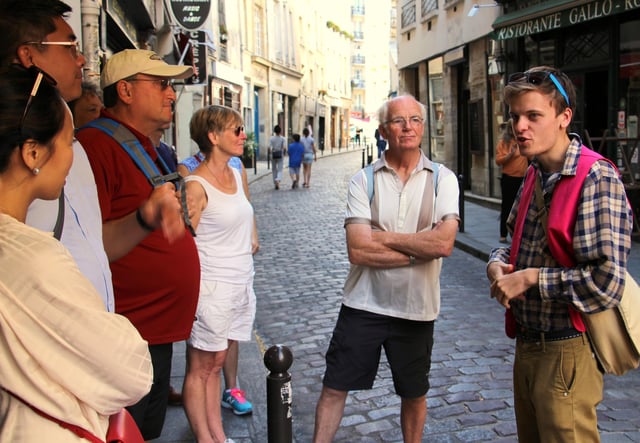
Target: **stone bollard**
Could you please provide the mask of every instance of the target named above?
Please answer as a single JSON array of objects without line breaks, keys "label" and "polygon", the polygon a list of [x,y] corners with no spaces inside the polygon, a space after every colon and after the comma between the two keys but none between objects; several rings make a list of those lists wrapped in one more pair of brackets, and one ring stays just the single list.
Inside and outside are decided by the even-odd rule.
[{"label": "stone bollard", "polygon": [[287,372],[291,365],[293,360],[292,353],[288,347],[279,344],[270,347],[266,352],[264,356],[264,364],[270,372],[267,376],[267,411],[268,433],[268,443],[292,443],[292,400],[291,375]]}]

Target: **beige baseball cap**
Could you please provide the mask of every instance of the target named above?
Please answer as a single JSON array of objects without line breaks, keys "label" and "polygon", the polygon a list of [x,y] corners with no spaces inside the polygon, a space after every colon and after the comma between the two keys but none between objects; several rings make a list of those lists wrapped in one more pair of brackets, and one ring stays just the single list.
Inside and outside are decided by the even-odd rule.
[{"label": "beige baseball cap", "polygon": [[101,88],[103,89],[121,80],[132,76],[136,74],[143,74],[168,78],[184,79],[192,75],[192,68],[188,66],[169,65],[159,56],[153,51],[136,49],[126,49],[111,56],[107,61],[101,73]]}]

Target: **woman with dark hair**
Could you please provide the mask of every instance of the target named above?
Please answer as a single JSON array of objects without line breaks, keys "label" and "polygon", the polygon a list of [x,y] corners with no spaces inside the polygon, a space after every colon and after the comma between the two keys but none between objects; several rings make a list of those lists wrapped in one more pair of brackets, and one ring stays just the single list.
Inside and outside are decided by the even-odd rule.
[{"label": "woman with dark hair", "polygon": [[89,434],[104,441],[110,416],[145,395],[151,384],[151,365],[146,343],[126,318],[106,311],[100,295],[88,280],[82,275],[70,254],[52,235],[24,224],[28,206],[35,199],[55,199],[59,197],[73,158],[72,144],[74,133],[71,114],[51,78],[36,68],[11,67],[0,70],[0,332],[0,442],[31,441],[63,442],[80,441]]},{"label": "woman with dark hair", "polygon": [[251,412],[251,405],[237,387],[227,390],[221,398],[221,371],[230,347],[236,342],[250,340],[255,314],[256,301],[253,286],[252,234],[254,225],[253,209],[244,191],[240,172],[229,165],[229,157],[242,155],[246,138],[241,115],[233,109],[222,106],[209,106],[195,112],[190,123],[190,134],[205,157],[193,173],[185,178],[187,192],[193,204],[191,220],[196,233],[195,240],[200,259],[200,291],[194,324],[187,345],[187,367],[183,390],[185,411],[197,442],[233,442],[226,438],[222,424],[221,403],[239,415]]}]

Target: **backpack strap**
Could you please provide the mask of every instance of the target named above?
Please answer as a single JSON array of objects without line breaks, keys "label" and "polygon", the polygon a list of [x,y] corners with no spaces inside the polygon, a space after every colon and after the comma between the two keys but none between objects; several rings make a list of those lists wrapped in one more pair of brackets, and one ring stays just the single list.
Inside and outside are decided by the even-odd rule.
[{"label": "backpack strap", "polygon": [[99,118],[88,123],[85,127],[89,127],[101,130],[118,142],[149,181],[152,187],[156,187],[169,182],[173,183],[175,187],[181,194],[181,203],[185,225],[189,230],[194,238],[196,235],[189,217],[186,198],[186,189],[183,178],[176,172],[172,172],[160,155],[157,156],[160,163],[166,174],[162,174],[156,164],[151,158],[135,135],[125,126],[112,119],[106,118]]},{"label": "backpack strap", "polygon": [[64,186],[61,190],[60,195],[58,199],[58,213],[55,226],[54,227],[53,234],[55,239],[59,240],[61,239],[62,231],[64,225],[65,211],[65,205]]},{"label": "backpack strap", "polygon": [[[432,161],[433,169],[433,178],[434,194],[430,194],[423,192],[423,198],[417,228],[418,232],[433,226],[433,216],[435,213],[435,197],[437,197],[438,191],[439,170],[440,164]],[[375,186],[373,164],[371,163],[364,168],[367,184],[367,192],[369,199],[370,207],[372,203],[375,191],[374,187]],[[424,209],[432,206],[432,211],[430,212]],[[430,198],[433,198],[433,204],[431,205]]]},{"label": "backpack strap", "polygon": [[[371,163],[365,167],[365,175],[367,179],[367,191],[370,204],[372,200],[374,195],[374,177],[373,164]],[[432,161],[433,169],[433,176],[434,192],[437,197],[438,192],[438,188],[439,170],[440,164]]]}]

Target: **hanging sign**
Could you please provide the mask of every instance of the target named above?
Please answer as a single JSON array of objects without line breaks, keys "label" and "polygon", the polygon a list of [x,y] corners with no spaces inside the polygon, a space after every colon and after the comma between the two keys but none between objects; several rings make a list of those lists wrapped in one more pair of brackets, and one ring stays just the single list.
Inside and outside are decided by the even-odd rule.
[{"label": "hanging sign", "polygon": [[203,27],[209,15],[211,4],[211,0],[169,0],[171,13],[177,23],[183,28],[187,30],[197,30]]}]

